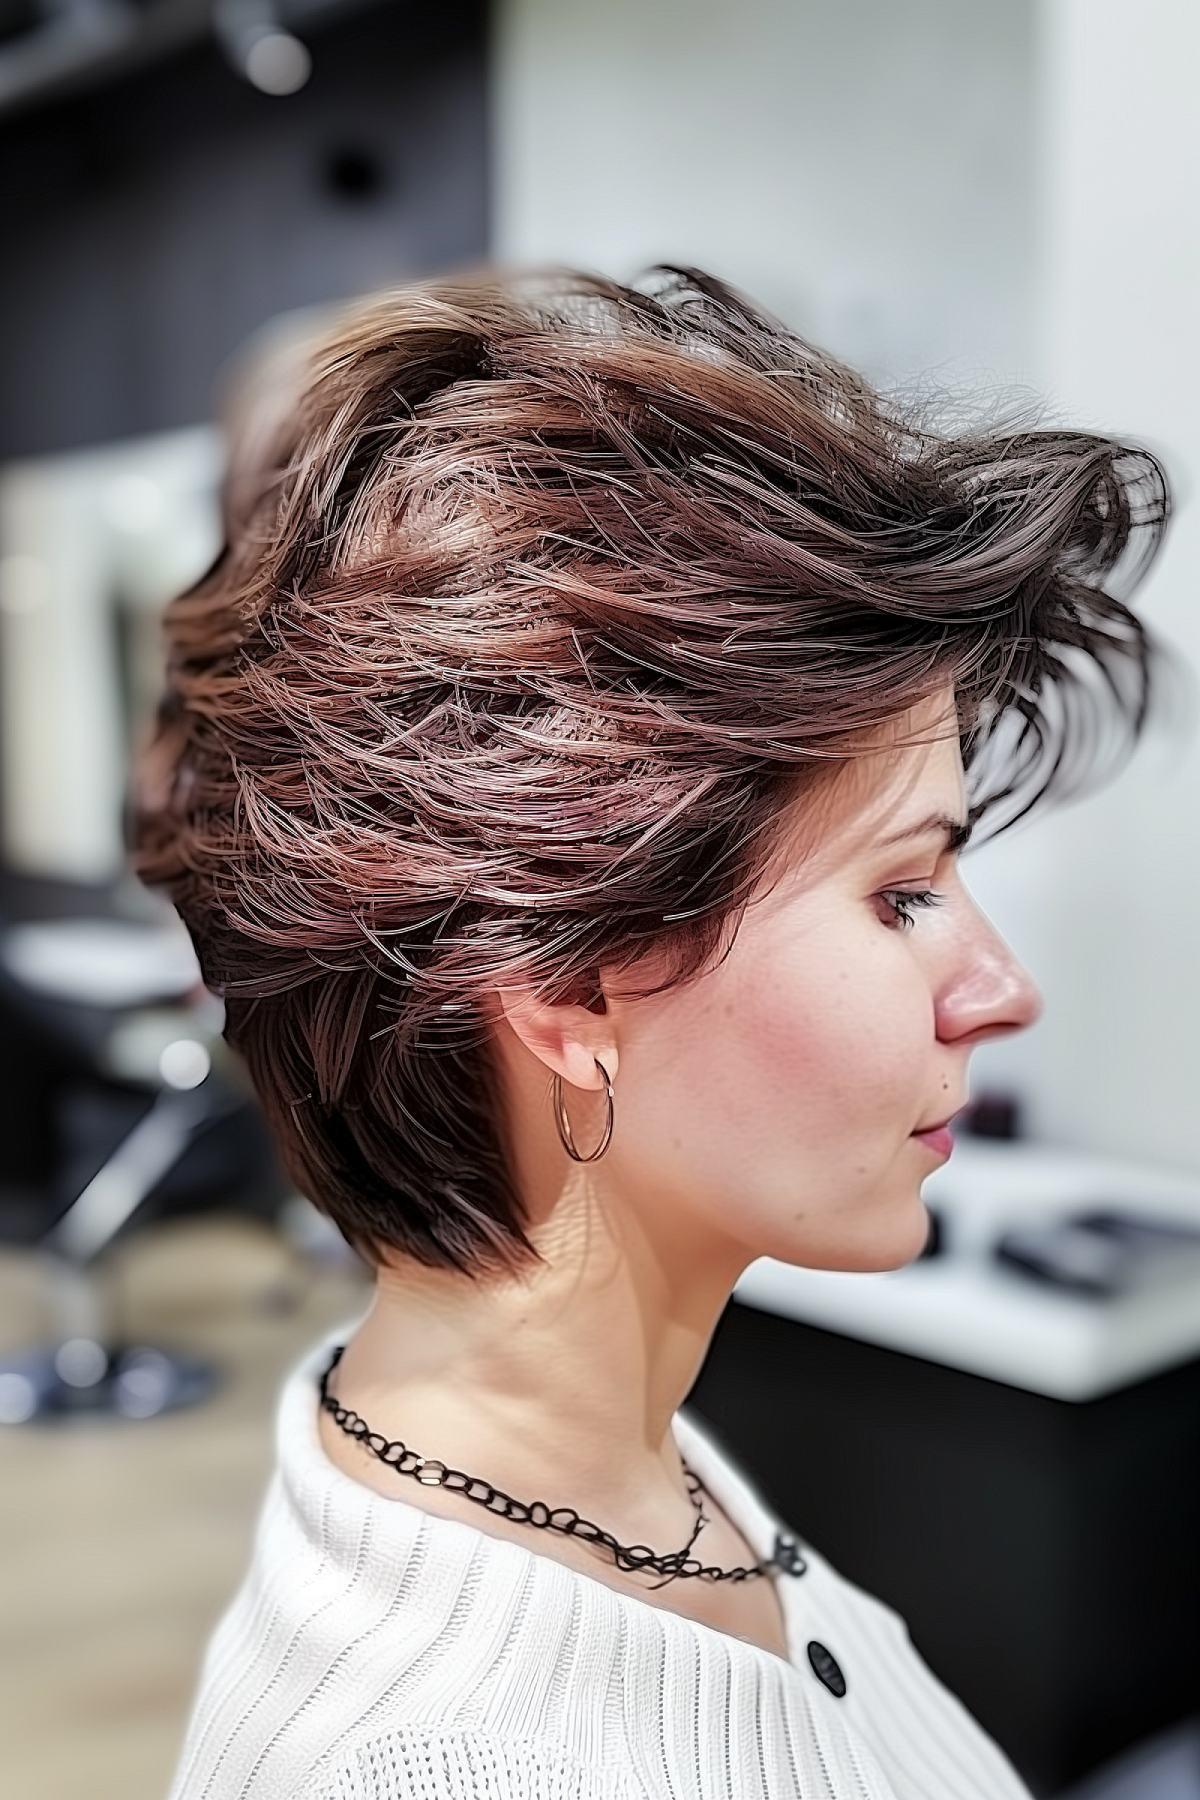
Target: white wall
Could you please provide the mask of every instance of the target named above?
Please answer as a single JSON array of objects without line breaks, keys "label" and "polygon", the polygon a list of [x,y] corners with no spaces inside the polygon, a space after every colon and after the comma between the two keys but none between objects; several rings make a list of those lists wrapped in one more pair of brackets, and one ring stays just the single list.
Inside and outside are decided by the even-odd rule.
[{"label": "white wall", "polygon": [[652,0],[497,0],[493,79],[493,242],[502,257],[563,257],[627,279],[644,260],[677,260],[710,266],[867,370],[900,374],[951,358],[973,366],[982,381],[1022,370],[1028,354],[1031,3],[964,7],[959,0],[809,0]]},{"label": "white wall", "polygon": [[122,749],[116,706],[117,672],[92,519],[94,480],[90,465],[63,460],[55,465],[56,481],[46,479],[45,465],[8,465],[0,484],[0,644],[0,728],[3,732],[4,861],[26,871],[51,870],[86,881],[110,874],[120,845],[115,845]]},{"label": "white wall", "polygon": [[3,857],[7,865],[26,873],[98,882],[114,878],[124,866],[121,823],[128,760],[113,609],[118,597],[141,623],[125,677],[140,685],[143,718],[161,688],[160,608],[171,593],[199,575],[219,544],[215,489],[222,453],[215,429],[199,427],[4,465],[0,478],[0,727],[3,744]]},{"label": "white wall", "polygon": [[[1200,119],[1195,84],[1200,61],[1200,12],[1190,0],[1147,0],[1134,10],[1116,0],[1045,0],[1039,16],[1039,130],[1046,177],[1038,185],[1036,344],[1039,380],[1062,418],[1148,442],[1165,459],[1179,503],[1158,568],[1134,601],[1151,625],[1174,644],[1193,682],[1200,665],[1200,519],[1195,500],[1200,451]],[[1058,1135],[1189,1167],[1200,1166],[1200,924],[1200,733],[1193,719],[1188,734],[1154,734],[1115,783],[1058,816],[1040,890],[1045,914],[1044,986],[1048,1012],[1037,1034],[1044,1115]]]},{"label": "white wall", "polygon": [[[884,383],[924,375],[977,392],[1038,392],[1074,423],[1133,430],[1179,447],[1179,464],[1195,467],[1196,409],[1185,320],[1197,318],[1195,204],[1186,191],[1186,148],[1195,167],[1196,108],[1188,91],[1200,23],[1188,0],[1155,0],[1134,14],[1110,0],[1024,0],[998,7],[952,0],[743,0],[605,0],[498,0],[493,79],[495,253],[505,261],[573,261],[627,279],[655,259],[708,266]],[[1043,1021],[1011,1042],[984,1046],[972,1060],[971,1091],[1004,1080],[1019,1086],[1037,1135],[1192,1167],[1200,1165],[1200,1120],[1189,1026],[1200,1014],[1191,910],[1197,835],[1170,818],[1199,811],[1196,762],[1174,773],[1145,750],[1105,794],[1033,817],[963,861],[967,884],[1037,977],[1047,1000]],[[1186,523],[1143,603],[1199,660],[1187,570],[1196,567],[1194,523]]]}]

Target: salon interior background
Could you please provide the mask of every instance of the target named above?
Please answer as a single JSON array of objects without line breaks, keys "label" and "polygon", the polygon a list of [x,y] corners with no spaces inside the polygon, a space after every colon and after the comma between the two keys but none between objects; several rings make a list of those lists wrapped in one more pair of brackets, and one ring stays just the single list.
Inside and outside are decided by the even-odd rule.
[{"label": "salon interior background", "polygon": [[[150,957],[97,931],[103,917],[169,927],[122,871],[121,808],[129,754],[160,682],[158,608],[210,558],[216,542],[217,394],[245,351],[355,293],[482,259],[575,261],[626,278],[658,259],[711,267],[883,383],[934,380],[981,395],[1044,395],[1053,417],[1143,438],[1167,460],[1178,508],[1164,554],[1137,601],[1186,669],[1200,669],[1198,219],[1200,12],[1187,0],[837,0],[604,0],[445,0],[433,9],[390,0],[0,0],[0,224],[5,232],[0,399],[0,1278],[0,1353],[24,1351],[46,1320],[90,1319],[112,1247],[79,1235],[51,1310],[35,1274],[48,1231],[151,1103],[136,1061],[163,1013],[145,1005]],[[1200,1223],[1197,1077],[1200,730],[1152,734],[1117,779],[1070,806],[1048,809],[966,859],[965,879],[1035,974],[1047,1004],[1036,1028],[976,1054],[971,1082],[1007,1100],[1022,1141],[1089,1159],[1086,1195],[1139,1205],[1159,1175],[1178,1190],[1171,1216]],[[185,1597],[172,1558],[127,1645],[128,1691],[151,1694],[117,1749],[112,1714],[95,1699],[75,1751],[31,1726],[39,1707],[22,1689],[14,1737],[30,1744],[25,1795],[82,1793],[98,1767],[126,1794],[161,1792],[200,1639],[245,1550],[276,1362],[314,1326],[304,1309],[290,1324],[263,1317],[257,1372],[190,1410],[201,1430],[236,1416],[219,1490],[180,1480],[158,1540],[213,1549]],[[966,1356],[990,1392],[1091,1396],[1200,1354],[1200,1342],[1133,1335],[1144,1363],[1125,1367],[1083,1298],[1063,1298],[1039,1349],[1018,1286]],[[246,1118],[174,1193],[123,1222],[118,1242],[149,1250],[172,1211],[235,1216],[312,1250],[311,1283],[330,1281],[329,1247],[286,1199],[261,1138]],[[809,1325],[951,1361],[965,1342],[954,1311],[983,1317],[974,1295],[933,1288],[905,1320],[906,1272],[874,1286],[759,1287],[753,1298]],[[1015,1691],[1003,1696],[951,1634],[951,1607],[916,1620],[923,1646],[1028,1771],[1083,1773],[1100,1749],[1085,1713],[1120,1715],[1118,1696],[1085,1693],[1079,1739],[1051,1754]],[[9,1556],[31,1505],[45,1526],[79,1471],[29,1425],[5,1441],[20,1476],[0,1517],[0,1555]],[[830,1554],[911,1615],[919,1598],[889,1584],[887,1544],[843,1506]],[[113,1518],[165,1475],[150,1441],[140,1477],[120,1430],[111,1435]],[[1008,1181],[1005,1218],[1028,1218],[1060,1178],[1041,1162]],[[111,1623],[64,1579],[55,1617],[76,1643]],[[7,1623],[35,1683],[46,1583]],[[1177,1430],[1164,1492],[1195,1477],[1195,1404]],[[969,1208],[945,1243],[979,1248],[1002,1214]],[[250,1255],[242,1238],[216,1277],[227,1297]],[[125,1077],[97,1068],[119,1016]],[[19,1422],[19,1393],[0,1372],[0,1411]],[[198,1308],[189,1318],[198,1346],[218,1315]],[[1086,1314],[1089,1362],[1070,1360]],[[995,1639],[1015,1671],[1021,1645]]]}]

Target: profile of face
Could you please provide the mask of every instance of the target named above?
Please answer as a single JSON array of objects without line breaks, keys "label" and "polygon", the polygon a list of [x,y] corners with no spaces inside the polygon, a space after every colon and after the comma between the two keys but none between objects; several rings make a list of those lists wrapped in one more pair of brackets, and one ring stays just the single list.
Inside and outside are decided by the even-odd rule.
[{"label": "profile of face", "polygon": [[647,998],[607,1000],[604,1012],[554,1008],[513,1023],[542,1066],[560,1072],[574,1138],[584,1153],[601,1138],[606,1108],[595,1053],[614,1079],[614,1129],[609,1148],[595,1164],[577,1165],[563,1154],[550,1124],[559,1186],[582,1176],[604,1209],[619,1208],[631,1227],[736,1268],[764,1255],[797,1265],[858,1272],[900,1267],[921,1254],[930,1230],[921,1185],[945,1158],[913,1135],[961,1109],[969,1098],[969,1060],[975,1046],[1035,1023],[1043,1007],[1035,982],[970,896],[944,831],[929,820],[966,821],[965,786],[952,693],[905,716],[904,730],[934,740],[911,746],[887,745],[841,768],[818,809],[820,826],[807,851],[750,902],[726,959],[692,982]]}]

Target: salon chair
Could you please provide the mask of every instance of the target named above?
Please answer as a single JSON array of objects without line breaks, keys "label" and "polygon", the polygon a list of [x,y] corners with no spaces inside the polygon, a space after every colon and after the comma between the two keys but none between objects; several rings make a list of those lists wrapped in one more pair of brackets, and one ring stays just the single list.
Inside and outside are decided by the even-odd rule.
[{"label": "salon chair", "polygon": [[115,1241],[163,1217],[216,1209],[248,1211],[273,1222],[293,1196],[241,1067],[222,1039],[223,1007],[203,986],[191,946],[178,921],[94,911],[87,916],[0,920],[0,1111],[8,1114],[0,1165],[0,1241],[35,1253],[44,1265],[52,1326],[47,1341],[0,1357],[0,1423],[50,1422],[78,1418],[145,1418],[204,1399],[220,1385],[213,1363],[158,1344],[128,1342],[116,1333],[108,1312],[102,1262]]}]

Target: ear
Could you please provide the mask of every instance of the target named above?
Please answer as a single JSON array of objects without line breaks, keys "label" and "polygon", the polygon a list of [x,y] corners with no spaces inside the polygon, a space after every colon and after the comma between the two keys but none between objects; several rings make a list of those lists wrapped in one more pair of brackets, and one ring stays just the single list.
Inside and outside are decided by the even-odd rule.
[{"label": "ear", "polygon": [[619,1058],[606,1011],[594,1012],[584,1004],[538,1000],[528,987],[509,987],[495,990],[495,1005],[524,1047],[548,1069],[569,1084],[584,1089],[602,1090],[604,1084],[596,1059],[602,1064],[611,1083],[615,1081]]}]

